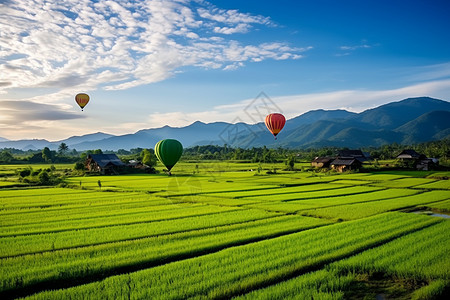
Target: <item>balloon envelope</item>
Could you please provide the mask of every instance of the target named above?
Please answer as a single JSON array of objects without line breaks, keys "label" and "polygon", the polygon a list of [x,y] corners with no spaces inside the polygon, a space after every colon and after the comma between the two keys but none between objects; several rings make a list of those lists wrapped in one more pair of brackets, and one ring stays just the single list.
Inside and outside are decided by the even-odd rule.
[{"label": "balloon envelope", "polygon": [[90,99],[89,95],[88,95],[84,93],[80,93],[75,96],[75,100],[82,110],[88,103]]},{"label": "balloon envelope", "polygon": [[180,158],[182,154],[183,150],[182,144],[178,141],[173,139],[166,139],[158,142],[155,146],[155,153],[158,158],[166,167],[170,171]]},{"label": "balloon envelope", "polygon": [[284,116],[282,114],[278,113],[273,113],[268,115],[267,115],[265,119],[265,124],[269,131],[276,137],[279,132],[281,131],[284,126],[286,121]]}]

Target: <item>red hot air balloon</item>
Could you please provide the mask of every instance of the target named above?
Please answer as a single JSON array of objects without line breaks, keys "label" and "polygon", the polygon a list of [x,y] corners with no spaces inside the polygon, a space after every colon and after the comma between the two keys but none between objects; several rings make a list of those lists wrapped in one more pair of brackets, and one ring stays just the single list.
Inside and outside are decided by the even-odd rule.
[{"label": "red hot air balloon", "polygon": [[274,135],[275,139],[276,139],[277,134],[281,131],[285,124],[286,120],[285,118],[282,114],[278,113],[273,113],[268,115],[267,115],[265,119],[265,124],[269,131]]},{"label": "red hot air balloon", "polygon": [[75,100],[80,107],[83,112],[83,109],[88,103],[90,99],[89,95],[88,95],[84,93],[80,93],[75,96]]}]

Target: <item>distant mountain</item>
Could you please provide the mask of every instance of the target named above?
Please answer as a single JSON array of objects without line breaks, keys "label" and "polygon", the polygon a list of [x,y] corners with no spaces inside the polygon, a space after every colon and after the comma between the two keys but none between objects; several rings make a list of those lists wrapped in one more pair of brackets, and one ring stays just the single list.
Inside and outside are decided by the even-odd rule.
[{"label": "distant mountain", "polygon": [[356,115],[355,115],[354,119],[362,123],[374,126],[380,129],[394,129],[403,125],[404,124],[417,118],[425,113],[435,111],[450,111],[450,104],[449,102],[427,97],[420,97],[418,98],[409,98],[401,101],[389,103],[376,108],[370,109]]},{"label": "distant mountain", "polygon": [[355,113],[349,112],[345,110],[328,110],[318,109],[320,110],[315,110],[307,112],[297,117],[287,120],[287,124],[291,127],[297,127],[303,125],[311,124],[318,121],[324,120],[346,119],[358,115]]},{"label": "distant mountain", "polygon": [[405,135],[402,141],[402,143],[410,144],[415,143],[425,142],[431,139],[439,139],[444,138],[450,135],[450,111],[431,111],[433,112],[426,113],[411,121],[401,126],[394,130],[396,132],[400,132]]},{"label": "distant mountain", "polygon": [[89,149],[106,149],[111,150],[139,148],[153,148],[156,143],[162,139],[171,138],[179,140],[185,147],[197,144],[202,140],[204,145],[219,141],[220,133],[233,124],[223,122],[219,122],[206,124],[202,122],[198,121],[186,127],[174,127],[166,126],[159,128],[141,130],[133,134],[128,134],[119,136],[115,136],[107,139],[100,140],[93,142],[85,142],[74,145],[76,149],[84,150]]},{"label": "distant mountain", "polygon": [[68,145],[74,145],[85,142],[92,142],[101,140],[115,136],[113,135],[100,132],[96,132],[98,133],[89,134],[81,136],[73,136],[67,139],[56,142],[53,143],[57,143],[60,144],[63,142],[67,144]]},{"label": "distant mountain", "polygon": [[264,123],[253,124],[217,122],[208,124],[198,121],[184,127],[174,127],[166,126],[158,128],[140,130],[135,133],[116,136],[103,133],[97,133],[72,137],[64,140],[52,142],[42,140],[0,141],[0,148],[35,149],[41,149],[45,147],[56,150],[62,142],[66,143],[70,149],[81,151],[93,149],[112,150],[139,148],[152,148],[160,139],[173,138],[178,140],[186,147],[208,144],[247,148],[265,146],[275,148],[279,147],[298,148],[329,146],[356,148],[368,146],[379,146],[395,142],[406,144],[412,144],[450,137],[450,102],[426,97],[419,97],[390,103],[359,113],[354,113],[343,110],[314,110],[288,120],[284,128],[275,140],[265,127]]},{"label": "distant mountain", "polygon": [[44,139],[33,139],[29,140],[8,141],[4,141],[0,142],[0,148],[12,148],[24,150],[30,150],[43,149],[44,147],[48,147],[51,143],[48,141]]},{"label": "distant mountain", "polygon": [[84,142],[93,142],[104,139],[109,138],[114,136],[112,135],[99,132],[98,133],[83,135],[85,136],[74,136],[64,140],[57,141],[51,142],[47,140],[43,139],[24,140],[12,141],[8,140],[0,141],[0,148],[12,148],[24,150],[35,150],[42,149],[46,147],[50,148],[52,150],[57,150],[60,144],[64,142],[72,149],[76,149],[75,145]]},{"label": "distant mountain", "polygon": [[10,141],[8,139],[0,137],[0,142],[5,141]]}]

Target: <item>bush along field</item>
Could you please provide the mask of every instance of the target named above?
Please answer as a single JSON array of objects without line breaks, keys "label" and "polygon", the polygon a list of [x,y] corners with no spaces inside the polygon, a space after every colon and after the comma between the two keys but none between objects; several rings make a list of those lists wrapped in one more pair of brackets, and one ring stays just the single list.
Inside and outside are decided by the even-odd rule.
[{"label": "bush along field", "polygon": [[[433,172],[409,173],[392,171],[344,174],[285,171],[282,165],[230,162],[182,162],[173,169],[173,175],[156,174],[68,177],[55,187],[25,185],[16,171],[7,168],[2,171],[11,175],[0,188],[0,299],[232,299],[445,299],[450,292],[450,191],[449,172],[440,172],[439,176],[433,176]],[[66,166],[60,165],[52,171],[64,170]]]}]

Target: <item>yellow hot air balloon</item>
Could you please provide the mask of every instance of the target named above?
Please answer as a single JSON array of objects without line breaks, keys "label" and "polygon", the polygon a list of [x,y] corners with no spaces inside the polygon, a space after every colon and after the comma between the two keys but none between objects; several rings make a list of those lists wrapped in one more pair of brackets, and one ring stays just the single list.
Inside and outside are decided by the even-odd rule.
[{"label": "yellow hot air balloon", "polygon": [[75,96],[75,100],[80,107],[83,112],[83,109],[88,103],[90,99],[89,95],[88,95],[84,93],[80,93]]}]

